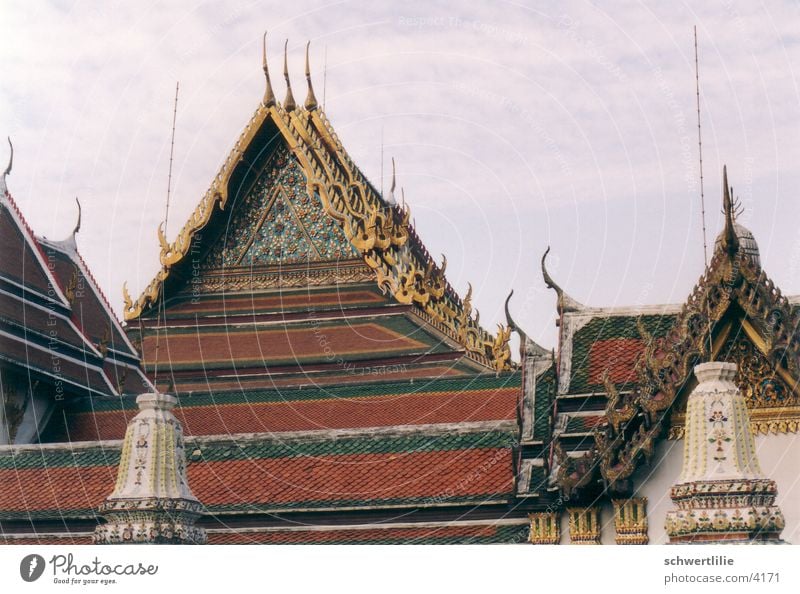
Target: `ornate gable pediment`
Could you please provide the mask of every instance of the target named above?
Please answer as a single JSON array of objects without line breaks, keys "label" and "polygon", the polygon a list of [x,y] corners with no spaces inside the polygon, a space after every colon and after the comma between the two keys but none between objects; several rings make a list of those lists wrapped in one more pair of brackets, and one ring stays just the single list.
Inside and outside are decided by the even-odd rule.
[{"label": "ornate gable pediment", "polygon": [[206,256],[203,265],[203,269],[301,264],[311,262],[325,262],[355,259],[359,256],[335,221],[325,213],[320,198],[307,192],[307,181],[303,171],[284,145],[279,145],[270,156],[266,164],[248,191],[234,207],[228,226]]},{"label": "ornate gable pediment", "polygon": [[664,435],[672,423],[670,432],[673,437],[680,437],[682,427],[681,402],[692,386],[692,370],[696,364],[711,360],[735,361],[739,367],[737,379],[753,412],[753,428],[760,432],[797,431],[800,427],[800,409],[797,405],[800,373],[800,317],[786,298],[761,269],[756,244],[749,231],[734,222],[734,210],[724,174],[726,226],[718,239],[712,260],[670,329],[663,337],[654,338],[641,323],[639,329],[646,345],[637,365],[638,382],[635,391],[622,398],[610,398],[605,415],[607,419],[617,418],[623,410],[634,409],[621,425],[608,422],[594,430],[599,472],[612,488],[622,484],[634,471],[640,462],[653,454],[655,441]]}]

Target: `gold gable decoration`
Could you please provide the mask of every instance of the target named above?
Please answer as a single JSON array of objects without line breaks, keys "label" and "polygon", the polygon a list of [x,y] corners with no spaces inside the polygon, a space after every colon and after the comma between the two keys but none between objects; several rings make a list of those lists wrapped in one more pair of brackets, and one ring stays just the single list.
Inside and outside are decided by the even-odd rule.
[{"label": "gold gable decoration", "polygon": [[470,358],[498,372],[514,368],[510,350],[510,329],[500,325],[495,337],[479,326],[479,316],[471,316],[471,290],[463,303],[445,279],[446,259],[438,266],[427,252],[410,224],[410,211],[406,205],[390,205],[377,195],[345,150],[321,108],[315,104],[308,110],[295,105],[290,111],[277,102],[269,101],[259,105],[197,208],[171,244],[167,241],[162,225],[158,229],[161,269],[134,303],[123,286],[125,320],[130,321],[156,305],[172,267],[184,259],[190,251],[195,234],[207,225],[216,209],[224,209],[228,196],[228,185],[232,174],[254,137],[269,118],[275,125],[305,172],[309,194],[319,196],[326,213],[340,223],[346,236],[372,271],[379,287],[402,304],[416,305],[424,320],[461,344]]}]

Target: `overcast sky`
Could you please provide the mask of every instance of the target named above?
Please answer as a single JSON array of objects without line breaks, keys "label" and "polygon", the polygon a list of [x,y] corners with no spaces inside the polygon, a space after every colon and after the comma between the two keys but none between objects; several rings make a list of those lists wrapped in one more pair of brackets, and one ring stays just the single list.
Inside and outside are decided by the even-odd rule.
[{"label": "overcast sky", "polygon": [[629,2],[603,9],[590,2],[547,3],[347,2],[292,2],[49,3],[3,2],[0,12],[0,136],[11,135],[17,152],[9,188],[36,233],[58,239],[74,226],[76,194],[85,208],[78,246],[118,313],[124,280],[135,297],[159,268],[156,229],[164,214],[174,82],[180,80],[172,203],[168,234],[171,239],[198,202],[263,95],[260,50],[261,33],[268,28],[270,61],[277,96],[283,98],[282,47],[286,37],[295,97],[304,98],[303,47],[310,38],[316,91],[345,146],[369,178],[380,187],[382,137],[387,181],[392,155],[420,235],[432,254],[447,253],[449,280],[463,296],[468,280],[475,286],[475,301],[487,329],[503,319],[502,300],[513,287],[516,320],[547,347],[556,345],[554,294],[543,285],[538,262],[547,245],[552,245],[551,274],[575,299],[594,307],[683,302],[703,270],[692,27],[698,25],[707,223],[710,245],[721,227],[721,168],[727,162],[731,182],[745,209],[740,220],[756,234],[766,271],[787,294],[800,293],[800,142],[800,94],[795,66],[800,62],[800,9],[796,3],[711,2],[699,12],[689,4]]}]

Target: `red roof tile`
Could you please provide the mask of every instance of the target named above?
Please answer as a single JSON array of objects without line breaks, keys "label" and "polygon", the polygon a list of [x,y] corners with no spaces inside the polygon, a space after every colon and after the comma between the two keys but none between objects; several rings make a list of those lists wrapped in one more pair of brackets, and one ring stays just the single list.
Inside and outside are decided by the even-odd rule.
[{"label": "red roof tile", "polygon": [[239,460],[190,465],[188,471],[190,484],[196,495],[206,506],[248,504],[277,505],[293,502],[308,502],[311,507],[316,502],[419,498],[448,498],[510,493],[512,485],[511,454],[509,449],[489,448],[483,449],[421,452]]},{"label": "red roof tile", "polygon": [[19,537],[13,538],[0,534],[0,544],[5,545],[81,545],[92,544],[92,539],[91,535],[83,535],[75,536],[67,534],[62,536],[53,535],[51,534],[39,536],[23,537]]},{"label": "red roof tile", "polygon": [[[468,540],[478,541],[498,538],[498,525],[451,525],[443,524],[439,526],[410,527],[394,528],[390,527],[374,528],[321,530],[317,529],[282,531],[234,532],[221,533],[213,532],[208,535],[208,544],[324,544],[356,542],[360,543],[399,542],[410,544],[417,542]],[[527,526],[515,526],[520,531],[527,531]]]},{"label": "red roof tile", "polygon": [[[502,448],[479,449],[269,458],[234,459],[190,464],[188,468],[189,481],[193,491],[203,504],[210,507],[259,505],[264,506],[302,502],[311,506],[353,501],[430,498],[432,503],[449,499],[507,494],[511,492],[513,480],[510,449]],[[95,509],[112,492],[118,467],[110,466],[69,466],[44,468],[0,469],[0,512],[19,512],[52,511],[55,518],[61,512]]]},{"label": "red roof tile", "polygon": [[8,469],[0,470],[0,511],[21,512],[44,510],[75,510],[95,509],[111,492],[116,479],[117,466],[66,466],[64,467]]},{"label": "red roof tile", "polygon": [[644,349],[644,344],[640,339],[626,338],[599,340],[591,345],[590,351],[589,374],[589,384],[597,384],[602,385],[604,372],[608,369],[611,382],[615,384],[621,384],[637,380],[634,365]]},{"label": "red roof tile", "polygon": [[[388,396],[232,404],[180,408],[175,412],[187,435],[207,435],[373,427],[386,426],[469,422],[514,419],[519,387],[458,392],[417,393]],[[69,416],[69,440],[76,441],[123,439],[127,422],[136,411],[120,411],[92,412],[75,413]]]}]

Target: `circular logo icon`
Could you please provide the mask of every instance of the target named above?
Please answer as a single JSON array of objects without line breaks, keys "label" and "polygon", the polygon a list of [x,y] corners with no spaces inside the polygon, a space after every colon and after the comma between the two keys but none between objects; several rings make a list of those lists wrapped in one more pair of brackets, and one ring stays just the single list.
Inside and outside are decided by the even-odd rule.
[{"label": "circular logo icon", "polygon": [[39,579],[42,575],[45,569],[45,561],[43,557],[37,554],[30,554],[23,558],[20,564],[20,574],[23,580],[27,582],[33,582]]}]

